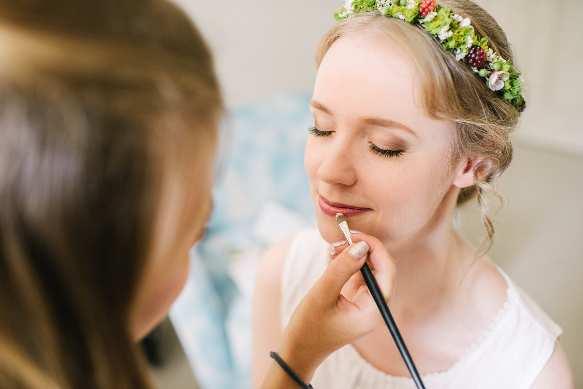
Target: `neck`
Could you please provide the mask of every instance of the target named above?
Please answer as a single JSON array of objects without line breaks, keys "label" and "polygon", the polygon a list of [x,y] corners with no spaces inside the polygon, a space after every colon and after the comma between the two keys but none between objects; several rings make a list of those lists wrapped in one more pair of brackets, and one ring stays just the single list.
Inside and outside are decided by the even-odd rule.
[{"label": "neck", "polygon": [[471,258],[471,249],[453,228],[453,217],[456,204],[457,194],[453,189],[445,197],[443,202],[435,214],[430,223],[411,239],[406,242],[395,243],[386,243],[387,248],[396,261],[396,274],[393,292],[391,299],[391,309],[396,315],[417,316],[427,313],[445,303],[459,285],[468,262]]}]

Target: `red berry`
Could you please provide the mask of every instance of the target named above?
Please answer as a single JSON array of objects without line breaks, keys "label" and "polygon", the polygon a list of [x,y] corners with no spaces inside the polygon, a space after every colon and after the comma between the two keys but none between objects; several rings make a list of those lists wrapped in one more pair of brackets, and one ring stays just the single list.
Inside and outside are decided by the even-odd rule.
[{"label": "red berry", "polygon": [[420,5],[420,14],[422,17],[426,17],[429,13],[433,12],[437,7],[437,0],[423,0]]},{"label": "red berry", "polygon": [[486,67],[487,61],[487,56],[485,51],[481,47],[477,46],[473,46],[470,50],[466,59],[469,65],[473,67],[478,69],[482,69]]}]

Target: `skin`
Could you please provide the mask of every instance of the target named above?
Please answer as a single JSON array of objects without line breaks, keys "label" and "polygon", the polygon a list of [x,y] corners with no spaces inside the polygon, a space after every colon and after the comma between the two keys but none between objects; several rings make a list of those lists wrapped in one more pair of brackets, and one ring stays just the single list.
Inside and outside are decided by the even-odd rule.
[{"label": "skin", "polygon": [[[258,274],[258,284],[254,298],[256,302],[253,315],[255,328],[262,327],[261,336],[253,336],[254,362],[259,364],[254,366],[253,385],[262,389],[287,388],[295,386],[281,368],[266,357],[270,351],[277,350],[283,358],[305,382],[309,382],[320,363],[334,351],[372,331],[382,321],[362,279],[354,277],[367,259],[386,300],[390,299],[395,273],[394,261],[379,240],[371,236],[362,233],[354,237],[355,245],[366,243],[368,252],[356,254],[351,250],[356,247],[340,249],[324,272],[301,301],[285,330],[258,320],[267,317],[266,314],[276,314],[272,305],[275,296],[260,293],[266,285],[278,284],[278,280],[271,272],[263,271]],[[276,254],[279,247],[266,255],[264,265],[271,266],[280,261],[272,261],[270,256]],[[350,295],[345,293],[346,288],[353,291]]]},{"label": "skin", "polygon": [[[159,214],[151,257],[144,272],[131,312],[132,333],[138,340],[149,332],[166,314],[182,289],[187,279],[189,259],[188,253],[192,246],[201,239],[212,210],[211,193],[213,182],[213,163],[217,142],[216,137],[211,136],[194,140],[182,139],[181,143],[172,146],[174,151],[164,167],[165,172]],[[369,249],[359,256],[350,255],[348,249],[337,256],[334,265],[330,266],[300,306],[286,330],[280,354],[305,377],[309,380],[320,363],[333,351],[370,331],[378,320],[374,303],[369,299],[363,298],[364,284],[353,281],[352,276],[359,271],[368,256],[375,269],[375,273],[384,296],[389,298],[394,272],[393,262],[378,239],[363,234],[354,241],[366,241]],[[288,388],[294,384],[277,365],[270,365],[262,389],[277,389]],[[347,299],[339,293],[348,284],[361,290],[359,298]],[[315,329],[314,318],[318,324]]]},{"label": "skin", "polygon": [[[370,210],[349,218],[350,228],[376,237],[395,260],[396,272],[391,298],[391,310],[402,332],[407,334],[407,344],[422,374],[445,371],[463,356],[464,351],[486,330],[506,300],[507,283],[488,257],[475,258],[475,249],[453,229],[453,218],[460,189],[474,184],[477,167],[485,160],[480,156],[470,154],[453,161],[451,151],[456,129],[454,122],[432,119],[420,103],[420,89],[414,64],[406,53],[380,33],[372,31],[345,36],[334,43],[324,58],[318,71],[312,101],[315,129],[306,144],[305,165],[316,210],[318,228],[324,240],[331,243],[343,239],[333,218],[319,208],[320,196],[330,201]],[[262,333],[262,340],[255,340],[254,367],[255,383],[260,382],[267,366],[264,351],[282,342],[279,295],[283,259],[289,242],[276,247],[267,254],[257,285],[254,318],[254,333]],[[361,356],[377,369],[391,375],[406,377],[408,373],[383,324],[379,324],[351,343]],[[551,376],[556,388],[570,388],[571,374],[558,341],[556,350],[540,377]],[[348,285],[341,292],[348,299],[354,298],[357,292]],[[378,150],[390,150],[390,158],[371,151],[371,143]]]},{"label": "skin", "polygon": [[[470,320],[474,312],[468,311],[466,297],[475,283],[459,285],[472,260],[472,249],[453,231],[452,218],[460,188],[474,183],[473,168],[477,163],[477,159],[463,158],[452,167],[450,146],[454,141],[455,123],[431,119],[419,103],[418,87],[414,65],[406,54],[380,34],[367,33],[363,35],[343,38],[332,46],[319,68],[312,101],[315,125],[321,132],[309,138],[306,146],[305,163],[314,202],[321,196],[331,201],[372,209],[349,220],[352,228],[378,237],[397,260],[397,276],[391,308],[400,327],[407,333],[409,346],[419,365],[431,371],[444,371],[460,357],[459,352],[440,350],[427,344],[427,339],[443,339],[443,333],[452,333],[451,328],[468,327],[477,335],[504,302],[505,282],[491,270],[488,283],[495,291],[488,299],[492,302],[485,312],[479,312],[480,322]],[[373,365],[389,374],[407,376],[400,357],[391,345],[392,341],[384,329],[380,326],[375,332],[357,341],[354,347]],[[334,219],[316,207],[318,227],[323,238],[329,242],[341,239]],[[370,151],[370,143],[381,149],[403,152],[388,158]],[[462,340],[456,333],[446,344],[458,344],[460,353],[473,337]],[[370,81],[370,73],[375,74],[374,82]],[[486,267],[486,262],[482,260],[478,265]]]},{"label": "skin", "polygon": [[213,183],[213,163],[217,141],[215,136],[207,136],[199,139],[187,139],[181,144],[174,145],[174,151],[165,166],[166,174],[163,179],[159,216],[155,228],[155,239],[150,259],[144,272],[131,314],[132,332],[137,340],[142,338],[166,316],[172,304],[180,294],[187,280],[189,265],[189,252],[193,245],[201,239],[212,210],[211,190]]}]

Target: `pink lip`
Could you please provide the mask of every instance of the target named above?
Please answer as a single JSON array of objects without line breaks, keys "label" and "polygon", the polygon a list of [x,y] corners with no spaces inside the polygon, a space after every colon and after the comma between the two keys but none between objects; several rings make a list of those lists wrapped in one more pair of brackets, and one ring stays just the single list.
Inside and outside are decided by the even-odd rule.
[{"label": "pink lip", "polygon": [[346,217],[355,216],[372,210],[369,208],[364,208],[356,207],[344,204],[330,202],[322,196],[318,196],[320,208],[324,214],[334,217],[338,213],[343,213]]}]

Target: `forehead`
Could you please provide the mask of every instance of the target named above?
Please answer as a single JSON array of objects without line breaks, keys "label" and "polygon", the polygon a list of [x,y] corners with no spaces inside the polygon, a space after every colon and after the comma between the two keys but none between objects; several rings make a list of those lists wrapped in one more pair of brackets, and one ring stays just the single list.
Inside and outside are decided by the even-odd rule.
[{"label": "forehead", "polygon": [[384,33],[372,31],[347,34],[335,42],[324,57],[319,67],[314,90],[314,99],[321,102],[330,108],[348,113],[345,108],[350,107],[350,112],[364,115],[387,116],[404,119],[413,115],[425,114],[423,108],[419,102],[418,96],[420,85],[415,65],[410,56]]}]

